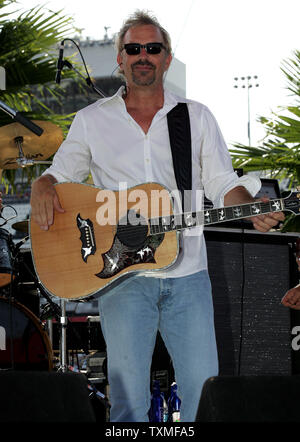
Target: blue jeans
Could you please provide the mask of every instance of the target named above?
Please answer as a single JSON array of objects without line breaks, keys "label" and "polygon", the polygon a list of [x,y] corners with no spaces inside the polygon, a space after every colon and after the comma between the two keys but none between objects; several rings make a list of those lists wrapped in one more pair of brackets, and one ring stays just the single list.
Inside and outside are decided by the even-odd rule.
[{"label": "blue jeans", "polygon": [[207,378],[218,375],[218,363],[210,280],[207,271],[203,271],[185,277],[163,279],[150,277],[132,276],[99,298],[99,311],[102,330],[107,346],[109,396],[111,405],[110,422],[147,422],[151,399],[150,386],[150,370],[157,332],[159,330],[172,360],[178,389],[178,395],[181,399],[181,421],[194,423],[203,384]]}]

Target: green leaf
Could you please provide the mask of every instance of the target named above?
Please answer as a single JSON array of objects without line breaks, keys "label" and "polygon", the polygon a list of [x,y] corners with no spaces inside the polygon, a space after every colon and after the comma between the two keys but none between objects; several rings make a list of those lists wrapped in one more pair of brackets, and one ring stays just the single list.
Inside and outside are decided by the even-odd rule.
[{"label": "green leaf", "polygon": [[[74,115],[57,115],[47,106],[42,97],[49,96],[58,102],[65,95],[64,86],[59,86],[54,83],[56,68],[57,54],[55,50],[60,41],[74,32],[73,19],[62,14],[61,12],[50,12],[40,5],[26,11],[7,13],[2,9],[15,2],[12,0],[0,0],[0,65],[6,69],[6,90],[1,92],[1,100],[11,107],[21,112],[31,120],[44,120],[49,121],[62,128],[64,134],[66,135]],[[22,172],[26,185],[30,184],[31,180],[44,168],[40,165],[23,168]],[[13,191],[16,170],[2,170],[2,182]],[[63,77],[72,79],[80,85],[84,81],[78,78],[72,70],[65,70]],[[0,112],[0,127],[14,122],[5,112]]]}]

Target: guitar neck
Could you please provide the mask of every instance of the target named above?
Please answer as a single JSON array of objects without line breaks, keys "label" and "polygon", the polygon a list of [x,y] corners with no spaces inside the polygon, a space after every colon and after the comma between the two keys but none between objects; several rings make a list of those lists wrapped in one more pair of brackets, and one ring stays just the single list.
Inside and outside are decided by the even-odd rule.
[{"label": "guitar neck", "polygon": [[174,214],[170,216],[150,219],[150,234],[161,234],[169,231],[180,230],[193,227],[201,226],[242,219],[274,212],[279,212],[285,209],[284,199],[272,199],[266,202],[260,201],[214,209],[208,209],[197,212],[188,212],[181,214]]}]

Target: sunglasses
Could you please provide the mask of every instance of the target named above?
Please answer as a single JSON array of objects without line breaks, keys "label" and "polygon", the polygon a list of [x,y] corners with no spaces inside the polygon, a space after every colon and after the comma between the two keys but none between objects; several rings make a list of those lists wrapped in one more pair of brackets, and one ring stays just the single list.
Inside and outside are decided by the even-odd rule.
[{"label": "sunglasses", "polygon": [[166,49],[166,48],[162,43],[158,42],[155,42],[151,43],[144,44],[134,43],[129,43],[124,45],[122,49],[126,49],[125,50],[128,55],[136,55],[140,54],[142,48],[146,49],[147,54],[155,55],[160,53],[162,49]]}]

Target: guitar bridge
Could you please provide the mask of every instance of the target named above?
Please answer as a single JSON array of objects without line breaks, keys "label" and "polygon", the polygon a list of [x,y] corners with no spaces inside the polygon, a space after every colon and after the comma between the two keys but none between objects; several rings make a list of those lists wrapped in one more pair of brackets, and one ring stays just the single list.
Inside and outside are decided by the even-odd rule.
[{"label": "guitar bridge", "polygon": [[90,255],[94,255],[96,251],[96,246],[94,233],[93,224],[90,219],[85,219],[81,218],[80,214],[78,214],[76,219],[78,228],[80,232],[80,239],[82,243],[81,249],[81,253],[83,261],[87,263],[87,260]]}]

